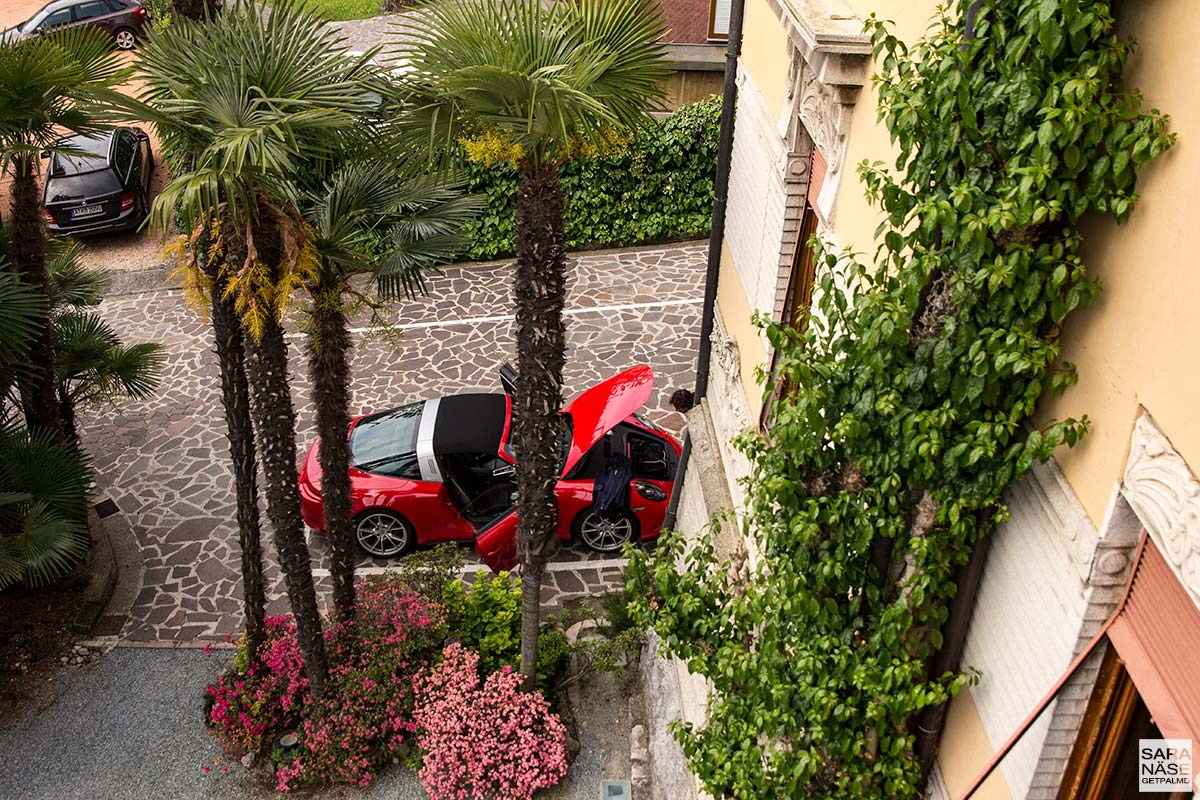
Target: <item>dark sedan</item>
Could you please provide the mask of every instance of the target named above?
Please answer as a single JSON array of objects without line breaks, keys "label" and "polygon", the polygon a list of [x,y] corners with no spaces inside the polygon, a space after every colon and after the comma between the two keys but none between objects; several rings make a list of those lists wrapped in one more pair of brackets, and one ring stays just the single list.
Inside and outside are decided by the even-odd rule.
[{"label": "dark sedan", "polygon": [[122,127],[98,134],[72,136],[60,140],[50,158],[43,195],[43,212],[49,231],[56,233],[78,235],[132,229],[140,225],[149,211],[150,182],[154,167],[154,159],[148,135],[137,127]]},{"label": "dark sedan", "polygon": [[143,35],[148,16],[147,9],[137,0],[53,0],[26,21],[0,34],[4,42],[37,36],[59,27],[81,25],[89,25],[100,29],[110,34],[118,48],[126,50],[132,49]]}]

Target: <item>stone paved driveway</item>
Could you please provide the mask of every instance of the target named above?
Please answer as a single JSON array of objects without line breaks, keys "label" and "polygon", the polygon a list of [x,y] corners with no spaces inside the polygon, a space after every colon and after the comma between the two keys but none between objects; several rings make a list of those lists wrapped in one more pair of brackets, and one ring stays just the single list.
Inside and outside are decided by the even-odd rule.
[{"label": "stone paved driveway", "polygon": [[[130,522],[142,550],[143,584],[120,634],[128,642],[193,643],[221,641],[240,627],[240,586],[231,475],[219,406],[217,370],[207,323],[188,307],[179,290],[164,289],[106,299],[101,311],[128,341],[160,341],[168,348],[162,386],[157,397],[82,420],[86,445],[95,457],[101,493],[114,500]],[[666,404],[672,389],[689,384],[694,366],[706,245],[687,244],[654,249],[588,254],[572,259],[568,319],[569,352],[565,378],[568,398],[601,378],[639,363],[650,363],[656,372],[656,390],[647,415],[677,432],[683,420]],[[396,304],[388,311],[397,327],[387,337],[358,328],[353,358],[353,414],[364,413],[406,401],[481,387],[496,391],[498,365],[513,358],[509,263],[456,266],[429,280],[429,296]],[[566,547],[548,575],[547,600],[615,585],[621,564]],[[292,373],[301,447],[307,447],[314,427],[299,340],[292,339]],[[281,575],[269,545],[267,575],[273,612],[285,609]],[[327,583],[323,542],[317,536],[311,545],[319,586]],[[374,570],[384,565],[363,560],[362,567]]]}]

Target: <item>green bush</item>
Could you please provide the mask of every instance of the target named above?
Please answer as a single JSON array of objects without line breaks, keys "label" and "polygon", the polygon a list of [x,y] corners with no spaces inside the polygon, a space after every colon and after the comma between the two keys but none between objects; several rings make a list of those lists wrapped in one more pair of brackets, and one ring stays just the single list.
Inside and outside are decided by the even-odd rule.
[{"label": "green bush", "polygon": [[[629,143],[615,150],[592,156],[577,156],[564,164],[561,171],[566,201],[566,244],[571,248],[590,246],[621,246],[707,234],[711,220],[714,175],[719,134],[720,98],[715,96],[681,108],[663,121],[635,134]],[[515,195],[520,172],[510,164],[488,165],[468,163],[469,191],[481,198],[486,206],[468,232],[474,242],[467,255],[474,259],[490,259],[512,254],[515,225]]]},{"label": "green bush", "polygon": [[[456,578],[446,582],[443,595],[450,634],[466,647],[479,653],[479,666],[482,674],[487,675],[506,665],[518,668],[520,659],[521,583],[505,572],[490,578],[481,572],[469,588]],[[565,635],[559,628],[551,623],[543,627],[539,635],[537,682],[539,688],[550,688],[561,674],[570,655],[570,647]]]}]

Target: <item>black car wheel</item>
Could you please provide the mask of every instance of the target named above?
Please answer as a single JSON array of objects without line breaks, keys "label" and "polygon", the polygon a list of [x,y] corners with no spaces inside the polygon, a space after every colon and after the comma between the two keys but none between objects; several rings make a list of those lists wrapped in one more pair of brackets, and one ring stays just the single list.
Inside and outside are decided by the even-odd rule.
[{"label": "black car wheel", "polygon": [[118,48],[124,50],[132,50],[136,46],[137,40],[136,32],[129,28],[121,28],[114,32],[114,39]]},{"label": "black car wheel", "polygon": [[415,544],[415,535],[410,523],[395,513],[381,509],[372,509],[362,513],[355,519],[355,533],[358,544],[369,555],[379,558],[392,558],[405,552]]},{"label": "black car wheel", "polygon": [[604,553],[619,552],[626,542],[634,541],[638,530],[637,518],[629,511],[610,512],[606,514],[599,514],[594,507],[590,507],[577,516],[574,524],[576,537],[584,544],[593,550]]}]

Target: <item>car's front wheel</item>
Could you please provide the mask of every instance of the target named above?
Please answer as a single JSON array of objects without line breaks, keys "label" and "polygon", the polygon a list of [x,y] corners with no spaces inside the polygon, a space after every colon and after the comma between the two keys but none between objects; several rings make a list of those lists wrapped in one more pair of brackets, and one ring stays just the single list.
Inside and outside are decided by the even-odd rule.
[{"label": "car's front wheel", "polygon": [[575,522],[575,531],[577,539],[593,550],[604,553],[619,552],[625,543],[636,540],[638,525],[636,517],[629,511],[619,511],[602,514],[596,511],[594,507],[590,507],[578,515]]},{"label": "car's front wheel", "polygon": [[410,523],[399,515],[383,509],[371,509],[360,514],[355,521],[355,533],[358,544],[369,555],[379,558],[390,558],[398,556],[412,548],[415,543],[415,534]]},{"label": "car's front wheel", "polygon": [[114,32],[113,36],[117,47],[122,50],[133,50],[137,43],[137,37],[135,32],[129,28],[121,28]]}]

